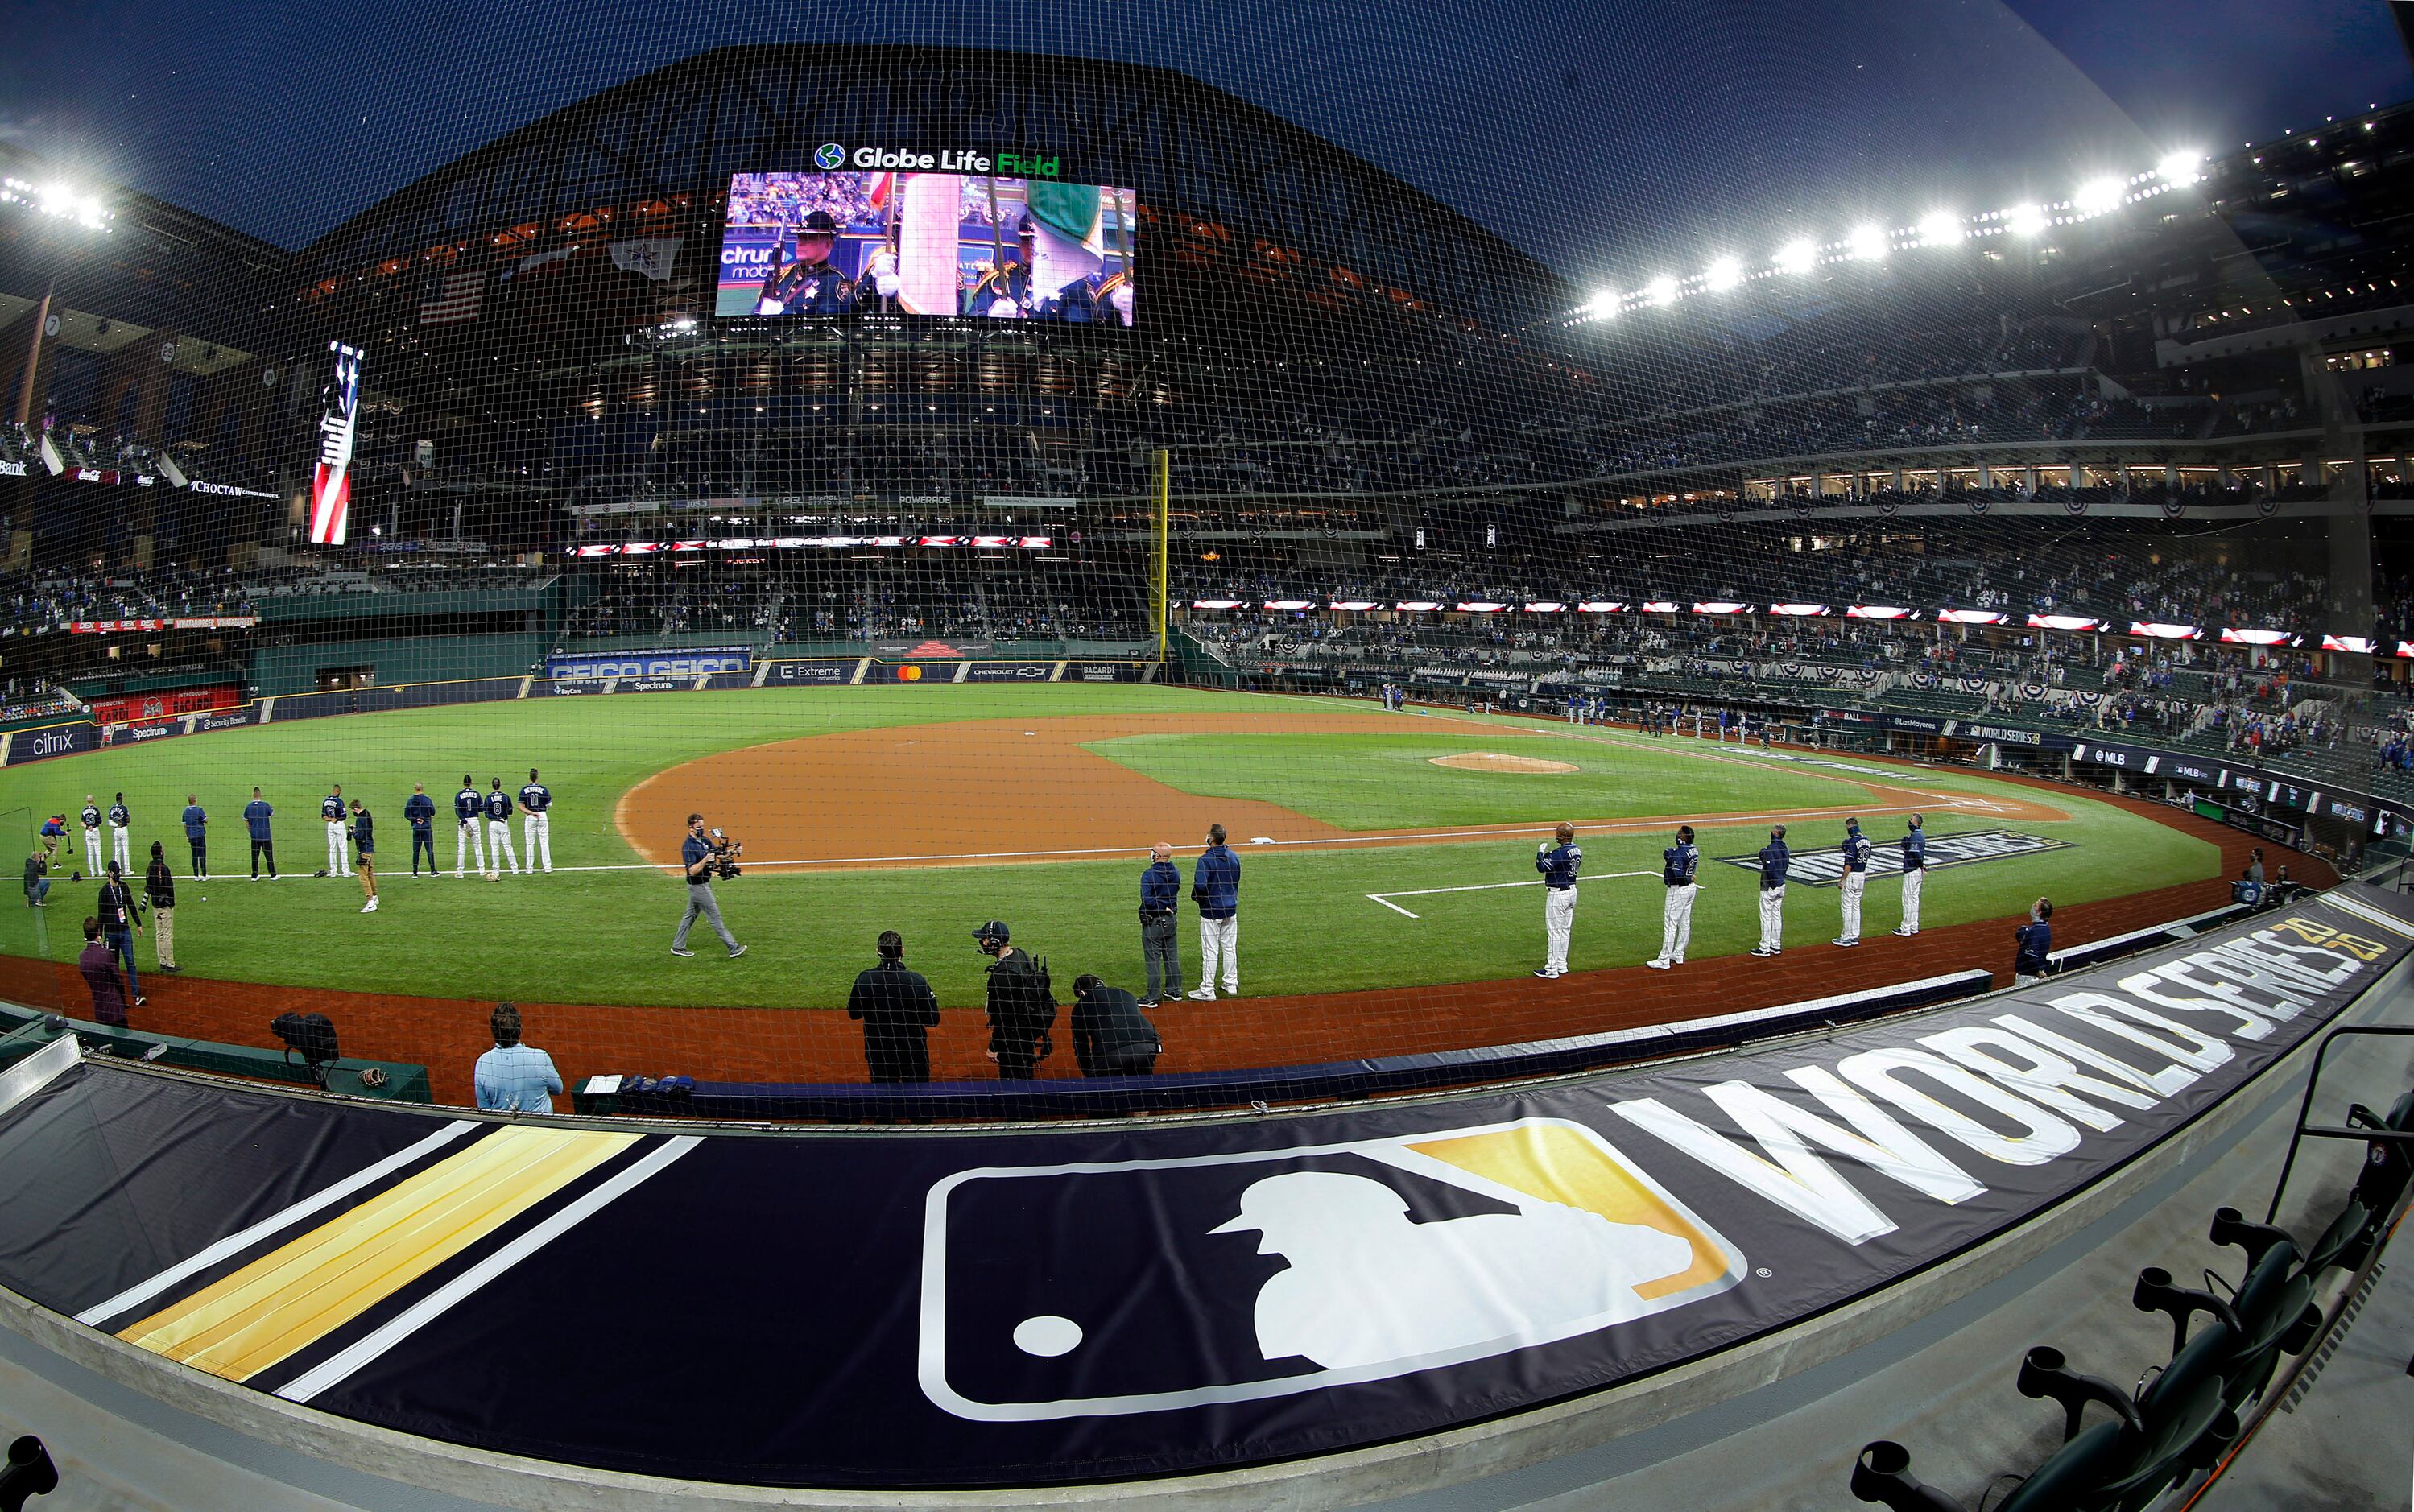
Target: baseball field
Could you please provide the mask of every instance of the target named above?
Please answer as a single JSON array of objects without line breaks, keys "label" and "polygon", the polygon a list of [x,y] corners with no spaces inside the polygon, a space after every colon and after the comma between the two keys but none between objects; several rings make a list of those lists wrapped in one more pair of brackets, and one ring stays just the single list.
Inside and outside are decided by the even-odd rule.
[{"label": "baseball field", "polygon": [[[135,819],[138,864],[157,838],[181,880],[188,868],[178,816],[189,793],[209,811],[214,882],[179,882],[178,955],[186,977],[445,997],[816,1011],[840,1007],[881,929],[897,928],[946,1006],[978,1003],[983,982],[971,927],[1000,917],[1066,982],[1081,970],[1138,987],[1137,880],[1151,841],[1170,840],[1186,875],[1211,821],[1225,823],[1243,863],[1242,995],[1298,995],[1521,978],[1540,962],[1542,941],[1535,844],[1561,818],[1577,823],[1587,858],[1571,970],[1634,966],[1659,949],[1661,852],[1680,820],[1695,824],[1704,859],[1691,957],[1739,954],[1756,939],[1755,874],[1721,859],[1749,855],[1783,822],[1798,856],[1833,851],[1851,813],[1885,846],[1920,810],[1931,839],[1977,835],[1970,862],[1934,869],[1925,897],[1929,927],[2017,915],[2041,892],[2065,907],[2218,876],[2219,848],[2152,816],[2072,792],[1947,770],[1447,712],[1386,713],[1363,702],[1117,686],[962,686],[540,699],[302,721],[121,748],[0,773],[0,823],[24,826],[123,791]],[[534,765],[554,793],[551,875],[455,880],[451,797],[464,775],[515,791]],[[748,957],[731,962],[706,933],[693,960],[668,952],[684,893],[672,870],[690,810],[746,842],[746,874],[716,889]],[[308,876],[326,857],[318,801],[337,782],[376,815],[383,905],[364,916],[356,881]],[[47,910],[0,909],[0,954],[72,960],[93,888],[64,880]],[[1836,889],[1797,883],[1788,899],[1788,944],[1824,946],[1838,926]],[[274,806],[280,880],[248,882],[243,806],[256,783]],[[417,781],[437,800],[440,878],[413,877],[402,804]],[[1898,923],[1897,888],[1870,887],[1865,934],[1876,939]],[[1185,969],[1196,969],[1196,930],[1185,907]]]}]

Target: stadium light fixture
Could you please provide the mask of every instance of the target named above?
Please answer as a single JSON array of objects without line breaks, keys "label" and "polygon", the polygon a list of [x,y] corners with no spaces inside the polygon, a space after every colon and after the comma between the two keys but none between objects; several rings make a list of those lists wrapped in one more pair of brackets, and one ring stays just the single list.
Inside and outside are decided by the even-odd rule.
[{"label": "stadium light fixture", "polygon": [[2026,237],[2041,234],[2049,229],[2049,221],[2043,212],[2033,203],[2022,203],[2004,213],[2003,219],[2006,229],[2016,235]]},{"label": "stadium light fixture", "polygon": [[2201,152],[2184,149],[2168,155],[2161,159],[2157,166],[2158,174],[2169,184],[2175,185],[2192,185],[2199,180],[2202,159]]},{"label": "stadium light fixture", "polygon": [[1619,313],[1621,296],[1615,290],[1603,289],[1594,296],[1587,307],[1587,313],[1597,318],[1604,319],[1613,317]]},{"label": "stadium light fixture", "polygon": [[2073,206],[2081,215],[2092,216],[2110,212],[2118,207],[2123,199],[2123,185],[2120,180],[2109,176],[2092,180],[2080,185],[2073,197]]},{"label": "stadium light fixture", "polygon": [[1807,274],[1813,270],[1816,264],[1817,251],[1815,245],[1808,239],[1796,239],[1786,244],[1778,251],[1773,264],[1777,271],[1789,274]]},{"label": "stadium light fixture", "polygon": [[1645,292],[1652,303],[1661,305],[1673,304],[1678,297],[1679,288],[1678,280],[1673,276],[1663,275],[1654,279],[1647,286]]},{"label": "stadium light fixture", "polygon": [[1888,240],[1884,229],[1874,225],[1865,225],[1853,230],[1846,239],[1846,248],[1853,259],[1859,260],[1877,260],[1885,258],[1888,250]]},{"label": "stadium light fixture", "polygon": [[60,182],[39,186],[13,177],[0,180],[0,203],[19,203],[48,216],[67,220],[88,230],[110,230],[109,221],[113,217],[97,196]]},{"label": "stadium light fixture", "polygon": [[1940,211],[1928,215],[1919,221],[1916,230],[1922,245],[1931,246],[1948,245],[1960,242],[1963,232],[1960,217],[1952,213]]},{"label": "stadium light fixture", "polygon": [[1711,291],[1724,291],[1734,289],[1742,281],[1743,272],[1739,260],[1733,257],[1720,257],[1711,261],[1704,274],[1705,287]]}]

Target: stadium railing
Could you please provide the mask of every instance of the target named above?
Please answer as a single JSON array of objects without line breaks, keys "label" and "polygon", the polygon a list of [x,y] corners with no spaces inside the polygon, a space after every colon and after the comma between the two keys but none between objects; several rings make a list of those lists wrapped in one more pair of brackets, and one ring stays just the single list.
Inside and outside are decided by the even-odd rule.
[{"label": "stadium railing", "polygon": [[[2063,1442],[1990,1512],[2137,1512],[2168,1496],[2201,1488],[2274,1411],[2292,1402],[2309,1382],[2307,1367],[2359,1310],[2377,1278],[2380,1257],[2414,1187],[2414,1090],[2397,1098],[2385,1118],[2358,1104],[2338,1127],[2309,1123],[2329,1053],[2340,1041],[2362,1036],[2414,1036],[2414,1027],[2347,1026],[2328,1030],[2319,1045],[2265,1223],[2250,1223],[2233,1207],[2215,1211],[2207,1234],[2213,1246],[2240,1250],[2245,1262],[2235,1282],[2207,1271],[2228,1294],[2179,1286],[2160,1266],[2141,1270],[2131,1296],[2135,1308],[2169,1317],[2174,1337],[2168,1361],[2148,1371],[2135,1391],[2072,1371],[2060,1349],[2037,1346],[2021,1362],[2015,1384],[2024,1397],[2052,1400],[2064,1410]],[[2361,1142],[2366,1150],[2360,1177],[2308,1246],[2273,1223],[2303,1140],[2310,1137]],[[1865,1445],[1849,1477],[1855,1497],[1900,1512],[1964,1512],[1963,1503],[1910,1475],[1911,1454],[1900,1443],[1877,1439]],[[2082,1418],[2090,1406],[2108,1410],[2112,1420],[2087,1426]]]}]

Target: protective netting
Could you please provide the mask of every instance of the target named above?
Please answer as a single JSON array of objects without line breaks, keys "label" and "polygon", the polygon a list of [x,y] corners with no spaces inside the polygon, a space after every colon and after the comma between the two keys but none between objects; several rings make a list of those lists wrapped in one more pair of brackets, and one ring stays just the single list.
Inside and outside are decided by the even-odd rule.
[{"label": "protective netting", "polygon": [[[2200,912],[2250,866],[2316,882],[2402,833],[2414,793],[2403,707],[2409,603],[2400,263],[2393,227],[2413,117],[2391,109],[2238,150],[2148,140],[2004,11],[1869,30],[1795,14],[1731,18],[1717,37],[1599,6],[1534,17],[1549,65],[1433,6],[1349,18],[1009,4],[964,14],[824,7],[807,19],[579,10],[563,48],[529,49],[544,19],[461,19],[438,58],[400,17],[340,45],[342,84],[293,79],[244,31],[215,60],[314,121],[80,101],[0,155],[1,498],[9,519],[1,818],[14,811],[32,908],[0,912],[0,996],[178,1042],[168,1060],[276,1074],[206,1045],[280,1050],[272,1017],[326,1014],[352,1091],[365,1059],[457,1103],[544,1082],[518,1055],[472,1086],[502,999],[588,1106],[854,1119],[1248,1104],[1395,1090],[1499,1073],[1455,1055],[2010,965],[2010,930],[2049,897],[2066,943]],[[1042,1081],[1199,1072],[1182,1090],[1006,1103],[983,1090],[1034,1064]],[[1956,87],[1934,55],[1982,47],[2019,110]],[[122,860],[142,932],[105,965],[116,909],[95,878]],[[1781,825],[1798,871],[1771,913],[1765,849]]]}]

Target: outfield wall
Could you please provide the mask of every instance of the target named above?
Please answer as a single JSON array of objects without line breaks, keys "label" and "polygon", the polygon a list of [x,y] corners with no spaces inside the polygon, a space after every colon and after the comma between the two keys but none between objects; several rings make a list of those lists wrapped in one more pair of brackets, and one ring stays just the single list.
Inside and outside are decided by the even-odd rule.
[{"label": "outfield wall", "polygon": [[[915,1489],[1000,1487],[1220,1505],[1329,1505],[1505,1468],[1733,1397],[1853,1348],[1884,1308],[1893,1327],[1960,1298],[2258,1105],[2323,1030],[2400,979],[2414,947],[2414,900],[2357,884],[2117,965],[1905,1018],[1632,1071],[1455,1097],[1283,1117],[957,1134],[759,1132],[705,1123],[410,1113],[76,1059],[67,1041],[0,1076],[0,1169],[42,1174],[16,1193],[0,1267],[9,1327],[179,1406],[432,1490],[531,1505],[633,1506],[738,1485],[829,1488],[827,1505],[891,1505]],[[370,1236],[392,1263],[372,1295],[329,1308],[289,1267],[350,1263],[335,1236]],[[500,1207],[480,1233],[431,1235],[414,1219],[430,1189]],[[259,1327],[214,1322],[225,1297],[257,1298]],[[1846,1123],[1880,1146],[1785,1134]],[[623,1359],[639,1297],[645,1345]]]}]

